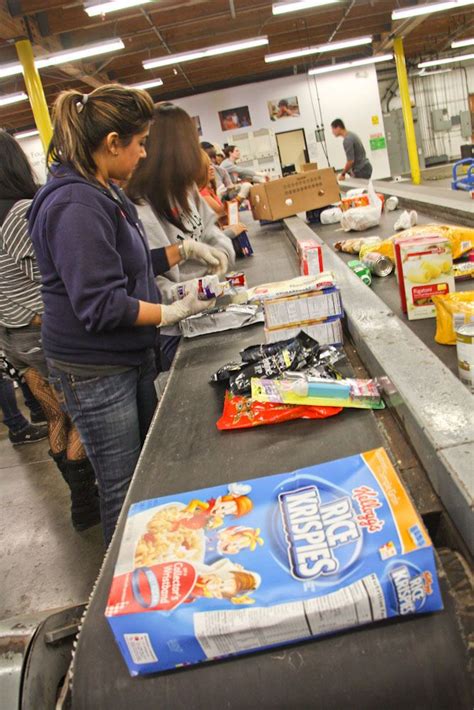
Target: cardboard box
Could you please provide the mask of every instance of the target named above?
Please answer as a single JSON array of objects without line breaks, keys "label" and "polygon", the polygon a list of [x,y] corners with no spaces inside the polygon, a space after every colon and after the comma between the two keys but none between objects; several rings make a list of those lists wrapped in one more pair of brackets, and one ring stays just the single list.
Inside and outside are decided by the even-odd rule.
[{"label": "cardboard box", "polygon": [[311,163],[306,163],[301,165],[300,168],[300,172],[306,172],[319,169],[318,168],[318,164],[315,162],[309,162]]},{"label": "cardboard box", "polygon": [[451,243],[445,237],[426,237],[414,239],[396,239],[395,244],[395,250],[398,280],[402,309],[408,316],[409,320],[432,318],[436,317],[436,310],[432,300],[432,295],[443,295],[455,291],[455,284],[453,272],[452,251]]},{"label": "cardboard box", "polygon": [[297,336],[299,332],[303,331],[319,342],[320,345],[343,345],[343,339],[342,316],[336,316],[319,321],[315,321],[301,326],[271,330],[265,329],[264,331],[266,343],[270,343],[292,339]]},{"label": "cardboard box", "polygon": [[331,167],[326,169],[309,171],[253,186],[250,191],[250,199],[253,217],[257,220],[274,221],[278,220],[317,208],[328,206],[340,200],[340,192],[335,172]]},{"label": "cardboard box", "polygon": [[312,292],[303,295],[264,301],[265,327],[269,330],[280,328],[296,327],[333,316],[341,316],[343,312],[340,292],[338,288]]},{"label": "cardboard box", "polygon": [[301,275],[318,275],[324,271],[323,264],[322,246],[314,241],[306,240],[298,243],[298,251],[300,259],[300,271]]}]

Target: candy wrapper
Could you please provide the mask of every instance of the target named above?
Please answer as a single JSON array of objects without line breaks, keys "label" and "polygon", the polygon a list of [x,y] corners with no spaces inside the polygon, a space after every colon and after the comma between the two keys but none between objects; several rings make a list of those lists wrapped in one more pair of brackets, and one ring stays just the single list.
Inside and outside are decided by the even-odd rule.
[{"label": "candy wrapper", "polygon": [[249,364],[238,373],[230,377],[230,388],[233,394],[243,394],[250,393],[252,377],[276,377],[289,370],[295,371],[304,369],[316,363],[320,347],[318,343],[302,331],[289,345],[257,362]]},{"label": "candy wrapper", "polygon": [[431,541],[383,448],[358,455],[286,473],[144,501],[130,506],[105,614],[131,675],[149,674],[240,654],[268,649],[392,618],[441,610],[442,604]]},{"label": "candy wrapper", "polygon": [[218,430],[231,430],[247,428],[270,424],[275,424],[297,419],[323,419],[340,413],[342,408],[330,407],[298,406],[257,402],[248,397],[234,396],[228,391],[225,398],[223,413],[217,424]]},{"label": "candy wrapper", "polygon": [[335,406],[339,407],[381,409],[385,407],[379,388],[375,380],[347,379],[332,380],[325,377],[315,377],[306,373],[286,373],[285,378],[273,379],[252,377],[251,384],[251,396],[254,401],[302,405]]}]

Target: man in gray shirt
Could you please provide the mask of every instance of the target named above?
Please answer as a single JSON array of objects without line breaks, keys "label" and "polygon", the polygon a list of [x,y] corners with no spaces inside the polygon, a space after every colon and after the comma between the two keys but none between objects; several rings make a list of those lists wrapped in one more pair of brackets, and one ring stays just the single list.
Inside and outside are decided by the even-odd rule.
[{"label": "man in gray shirt", "polygon": [[264,182],[269,179],[265,174],[256,171],[250,168],[238,164],[237,162],[240,158],[240,149],[233,145],[226,145],[224,149],[225,160],[222,162],[220,167],[226,170],[235,184],[241,180],[249,180],[254,183]]},{"label": "man in gray shirt", "polygon": [[332,132],[335,137],[343,137],[343,145],[346,156],[346,163],[339,177],[344,179],[347,173],[354,177],[368,179],[371,177],[373,169],[371,164],[366,155],[364,147],[359,137],[354,133],[347,130],[344,123],[341,119],[335,119],[331,124]]}]

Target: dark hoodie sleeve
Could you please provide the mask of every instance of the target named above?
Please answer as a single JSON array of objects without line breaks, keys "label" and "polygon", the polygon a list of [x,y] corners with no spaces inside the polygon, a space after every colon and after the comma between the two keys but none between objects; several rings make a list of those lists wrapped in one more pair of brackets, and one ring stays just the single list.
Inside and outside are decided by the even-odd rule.
[{"label": "dark hoodie sleeve", "polygon": [[155,277],[163,274],[167,272],[171,268],[168,259],[166,252],[166,248],[161,247],[159,248],[155,248],[150,250],[151,255],[153,272]]},{"label": "dark hoodie sleeve", "polygon": [[80,203],[68,203],[58,205],[49,209],[44,232],[51,257],[66,290],[76,317],[83,323],[86,330],[90,332],[97,332],[135,324],[138,315],[139,301],[127,294],[126,288],[127,278],[123,271],[121,258],[115,247],[116,227],[113,218],[103,211]]}]

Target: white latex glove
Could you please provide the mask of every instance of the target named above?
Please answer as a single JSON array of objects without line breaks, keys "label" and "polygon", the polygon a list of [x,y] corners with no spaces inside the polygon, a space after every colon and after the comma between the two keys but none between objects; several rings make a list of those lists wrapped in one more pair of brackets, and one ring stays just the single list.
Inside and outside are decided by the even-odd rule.
[{"label": "white latex glove", "polygon": [[226,274],[228,269],[228,259],[226,254],[218,249],[203,243],[192,240],[185,240],[182,242],[186,260],[193,259],[199,261],[207,266],[207,273],[222,275]]},{"label": "white latex glove", "polygon": [[159,327],[166,327],[174,325],[185,318],[197,314],[214,307],[215,303],[215,299],[211,300],[199,300],[197,296],[197,292],[193,290],[189,293],[181,300],[176,301],[170,305],[161,305],[162,320]]}]

